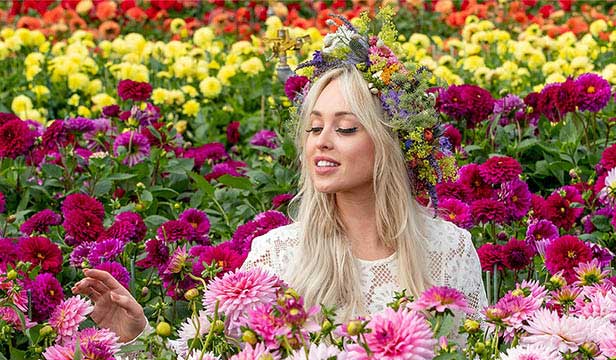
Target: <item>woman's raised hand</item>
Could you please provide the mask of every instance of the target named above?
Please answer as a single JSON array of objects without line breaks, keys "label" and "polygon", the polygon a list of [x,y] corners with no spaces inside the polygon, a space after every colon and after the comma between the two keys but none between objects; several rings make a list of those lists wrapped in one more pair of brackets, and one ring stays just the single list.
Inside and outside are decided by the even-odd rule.
[{"label": "woman's raised hand", "polygon": [[94,303],[94,309],[90,316],[99,326],[107,328],[116,333],[120,338],[120,342],[127,342],[132,340],[142,333],[146,325],[146,320],[143,309],[140,305],[125,287],[120,284],[117,280],[106,271],[91,269],[84,269],[85,278],[79,281],[72,289],[73,294],[81,294],[89,297]]}]

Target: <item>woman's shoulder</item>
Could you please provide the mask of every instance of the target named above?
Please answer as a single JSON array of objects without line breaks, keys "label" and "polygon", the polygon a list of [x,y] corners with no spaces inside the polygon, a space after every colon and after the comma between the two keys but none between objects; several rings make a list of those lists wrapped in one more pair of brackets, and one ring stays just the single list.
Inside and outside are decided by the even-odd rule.
[{"label": "woman's shoulder", "polygon": [[469,251],[470,248],[474,249],[474,247],[470,233],[465,229],[459,227],[453,223],[437,217],[431,217],[425,216],[425,225],[427,244],[427,250],[430,252],[449,252],[461,254]]},{"label": "woman's shoulder", "polygon": [[299,231],[300,227],[298,222],[293,222],[293,223],[275,228],[264,234],[253,239],[251,251],[257,247],[285,246],[285,247],[297,245],[299,244]]},{"label": "woman's shoulder", "polygon": [[254,267],[259,267],[268,270],[273,273],[284,278],[284,275],[288,269],[290,263],[295,257],[296,252],[299,246],[299,233],[300,227],[298,223],[292,223],[287,225],[273,229],[267,233],[253,239],[250,251],[245,262],[242,266],[242,269],[247,270]]}]

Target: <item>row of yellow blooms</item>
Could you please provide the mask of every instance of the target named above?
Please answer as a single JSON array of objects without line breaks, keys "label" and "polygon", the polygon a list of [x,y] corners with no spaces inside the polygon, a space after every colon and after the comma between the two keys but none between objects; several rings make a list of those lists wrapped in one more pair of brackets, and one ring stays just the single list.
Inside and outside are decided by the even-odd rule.
[{"label": "row of yellow blooms", "polygon": [[[232,86],[230,80],[238,75],[251,77],[265,70],[262,39],[253,38],[252,42],[240,41],[228,47],[208,26],[195,31],[192,37],[185,36],[182,41],[158,42],[149,41],[141,34],[134,33],[119,37],[112,41],[95,42],[89,32],[77,31],[67,40],[53,44],[39,31],[5,28],[0,31],[0,61],[24,57],[24,75],[30,95],[18,95],[12,100],[11,109],[18,116],[44,122],[48,121],[45,101],[51,94],[50,84],[67,87],[71,94],[66,103],[75,109],[70,114],[88,117],[98,115],[102,107],[116,103],[115,84],[122,79],[151,82],[154,87],[152,99],[155,104],[179,106],[184,116],[193,118],[200,112],[200,105],[218,97],[224,87]],[[469,17],[460,38],[444,39],[423,34],[400,35],[403,60],[411,60],[426,66],[450,84],[473,83],[502,93],[538,91],[547,83],[563,81],[567,76],[596,71],[611,83],[616,85],[616,63],[597,64],[597,59],[603,54],[615,50],[616,34],[613,24],[600,20],[591,24],[589,33],[578,39],[570,32],[553,39],[542,33],[538,26],[532,25],[513,38],[511,33],[498,29],[493,23]],[[312,38],[302,51],[304,56],[321,47],[323,37],[317,29],[293,28],[290,34],[295,37],[307,34]],[[265,37],[273,38],[283,23],[277,17],[267,19]],[[600,32],[610,32],[609,41],[601,42],[598,37]],[[289,62],[293,66],[299,61],[296,57],[290,56]]]}]

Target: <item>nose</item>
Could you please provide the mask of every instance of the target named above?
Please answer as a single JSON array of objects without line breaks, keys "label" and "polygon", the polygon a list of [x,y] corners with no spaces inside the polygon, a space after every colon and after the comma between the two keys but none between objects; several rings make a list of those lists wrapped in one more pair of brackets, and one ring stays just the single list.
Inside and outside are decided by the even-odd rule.
[{"label": "nose", "polygon": [[323,150],[330,150],[333,148],[333,144],[331,131],[330,129],[326,127],[319,133],[316,144],[318,149]]}]

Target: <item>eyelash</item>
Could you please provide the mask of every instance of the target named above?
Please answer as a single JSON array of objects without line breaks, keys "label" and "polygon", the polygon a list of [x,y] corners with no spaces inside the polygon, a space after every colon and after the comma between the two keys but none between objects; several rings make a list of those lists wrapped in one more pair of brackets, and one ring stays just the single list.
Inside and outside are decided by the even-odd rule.
[{"label": "eyelash", "polygon": [[[357,127],[354,127],[350,128],[337,128],[335,131],[342,134],[349,134],[353,133],[357,131]],[[306,132],[312,133],[316,133],[322,131],[323,129],[323,127],[313,127],[311,128],[306,130]]]}]

